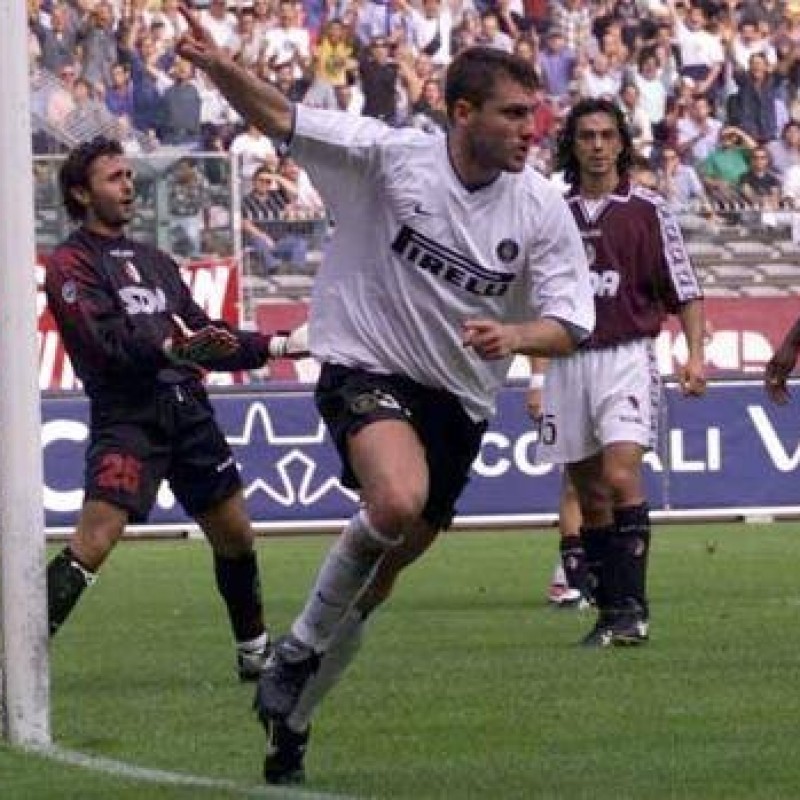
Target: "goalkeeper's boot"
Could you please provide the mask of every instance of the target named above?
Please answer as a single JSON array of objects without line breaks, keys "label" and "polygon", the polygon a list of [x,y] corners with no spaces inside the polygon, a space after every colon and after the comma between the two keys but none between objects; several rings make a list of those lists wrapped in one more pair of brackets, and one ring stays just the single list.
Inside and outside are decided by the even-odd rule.
[{"label": "goalkeeper's boot", "polygon": [[274,720],[267,727],[267,749],[265,757],[263,773],[266,783],[280,785],[301,783],[305,781],[304,759],[310,734],[310,727],[300,733],[294,731],[281,720]]},{"label": "goalkeeper's boot", "polygon": [[271,644],[268,634],[265,633],[255,641],[246,643],[238,643],[236,653],[237,667],[239,678],[242,682],[254,682],[259,679],[271,652]]},{"label": "goalkeeper's boot", "polygon": [[255,696],[254,705],[263,724],[267,725],[269,720],[282,720],[292,712],[307,682],[316,672],[320,663],[320,655],[291,635],[287,635],[278,640],[260,676]]}]

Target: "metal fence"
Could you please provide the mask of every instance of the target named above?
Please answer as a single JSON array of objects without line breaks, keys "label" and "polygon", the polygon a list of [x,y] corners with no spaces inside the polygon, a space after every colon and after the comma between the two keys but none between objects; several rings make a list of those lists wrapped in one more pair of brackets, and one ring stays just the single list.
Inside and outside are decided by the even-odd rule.
[{"label": "metal fence", "polygon": [[[244,185],[235,156],[213,153],[189,153],[184,150],[162,149],[144,156],[131,156],[136,175],[138,210],[129,228],[130,236],[151,242],[180,259],[194,260],[212,257],[234,257],[241,265],[241,305],[244,323],[255,322],[255,305],[265,299],[307,297],[330,227],[327,216],[294,217],[267,222],[266,230],[276,242],[289,235],[306,239],[305,258],[302,264],[287,260],[269,275],[260,273],[251,251],[243,245],[241,226],[241,205]],[[37,250],[44,255],[68,235],[73,225],[67,216],[60,198],[58,174],[64,155],[45,155],[33,159]]]}]

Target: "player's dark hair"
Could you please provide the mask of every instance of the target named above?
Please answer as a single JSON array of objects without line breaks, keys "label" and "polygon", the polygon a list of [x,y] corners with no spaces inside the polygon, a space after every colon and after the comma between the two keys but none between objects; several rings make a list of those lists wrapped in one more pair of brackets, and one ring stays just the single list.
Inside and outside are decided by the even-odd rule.
[{"label": "player's dark hair", "polygon": [[466,100],[478,109],[494,95],[497,79],[502,76],[506,77],[532,91],[539,87],[539,81],[534,67],[531,62],[496,48],[481,46],[474,46],[461,51],[450,64],[447,70],[445,82],[445,101],[448,118],[452,119],[456,101]]},{"label": "player's dark hair", "polygon": [[75,221],[83,221],[86,216],[86,208],[73,196],[72,191],[77,188],[88,188],[89,172],[94,161],[103,156],[120,156],[125,154],[120,141],[103,136],[98,136],[88,141],[82,143],[71,151],[61,167],[59,174],[59,183],[63,203],[70,218]]},{"label": "player's dark hair", "polygon": [[634,149],[631,134],[622,111],[613,101],[602,98],[588,98],[577,102],[569,112],[556,142],[555,166],[557,170],[563,170],[565,181],[572,186],[580,183],[580,166],[574,152],[578,122],[582,117],[597,113],[605,113],[614,120],[622,143],[621,151],[617,159],[617,170],[620,178],[625,178],[629,175]]}]

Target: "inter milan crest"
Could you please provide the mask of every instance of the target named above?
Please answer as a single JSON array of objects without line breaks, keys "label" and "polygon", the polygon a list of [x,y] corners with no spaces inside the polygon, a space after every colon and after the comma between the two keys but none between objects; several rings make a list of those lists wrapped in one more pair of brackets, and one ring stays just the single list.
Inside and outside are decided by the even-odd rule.
[{"label": "inter milan crest", "polygon": [[497,245],[496,252],[498,257],[502,262],[507,263],[514,261],[520,253],[520,245],[512,239],[504,239]]}]

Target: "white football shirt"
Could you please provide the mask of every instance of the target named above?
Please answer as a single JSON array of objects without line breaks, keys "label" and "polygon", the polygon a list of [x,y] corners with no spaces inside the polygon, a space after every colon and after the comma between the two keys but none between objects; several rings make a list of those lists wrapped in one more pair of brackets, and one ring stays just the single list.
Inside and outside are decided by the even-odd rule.
[{"label": "white football shirt", "polygon": [[589,334],[594,324],[594,303],[583,245],[570,211],[559,192],[530,167],[519,174],[503,173],[491,184],[471,192],[460,182],[449,161],[445,137],[411,129],[394,129],[376,120],[297,105],[291,147],[293,156],[303,164],[334,216],[335,232],[313,286],[310,320],[311,350],[318,359],[383,373],[402,374],[426,386],[448,390],[459,397],[467,413],[476,421],[493,414],[496,392],[505,379],[511,358],[488,362],[461,344],[464,320],[482,318],[513,322],[551,316]]}]

